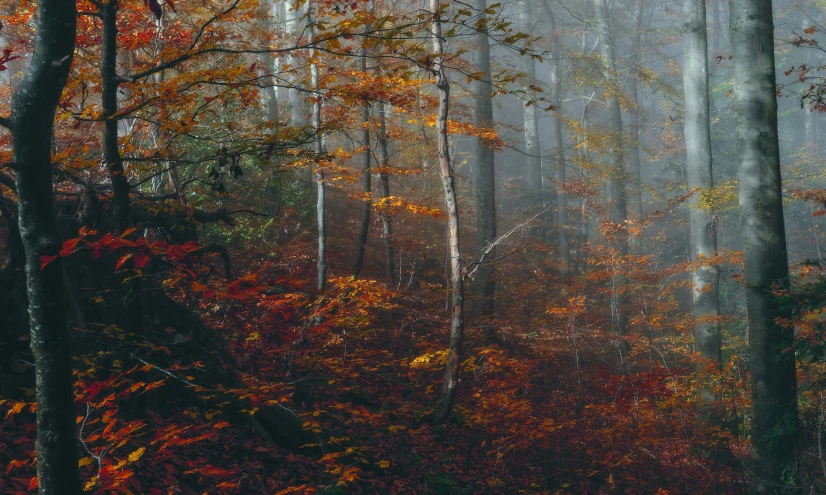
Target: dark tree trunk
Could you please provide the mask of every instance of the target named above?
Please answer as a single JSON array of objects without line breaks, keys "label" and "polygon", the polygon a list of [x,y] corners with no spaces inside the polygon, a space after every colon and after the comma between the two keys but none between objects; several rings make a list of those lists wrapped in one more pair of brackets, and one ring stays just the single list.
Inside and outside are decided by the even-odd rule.
[{"label": "dark tree trunk", "polygon": [[[379,131],[377,135],[377,147],[379,166],[379,172],[381,180],[381,189],[382,199],[390,198],[389,169],[388,141],[386,131],[386,115],[385,104],[378,101]],[[388,278],[392,284],[395,282],[395,267],[394,252],[392,230],[392,220],[389,214],[385,210],[381,214],[383,229],[383,240],[385,248],[385,265]]]},{"label": "dark tree trunk", "polygon": [[71,353],[71,337],[66,314],[62,260],[58,257],[41,269],[41,260],[58,255],[61,245],[59,236],[52,179],[51,149],[53,120],[59,99],[67,81],[74,51],[76,30],[76,4],[74,0],[39,0],[35,48],[27,74],[14,93],[9,121],[13,143],[13,167],[15,171],[18,202],[18,224],[24,247],[30,326],[30,336],[36,371],[37,433],[36,444],[38,487],[40,495],[82,494],[78,469]]},{"label": "dark tree trunk", "polygon": [[[101,81],[102,87],[103,131],[102,135],[104,160],[106,164],[113,190],[113,201],[116,230],[121,233],[132,226],[132,215],[130,203],[130,186],[126,177],[118,141],[118,121],[115,117],[118,110],[118,99],[117,94],[119,83],[117,72],[117,16],[119,8],[118,0],[111,0],[101,6],[100,13],[103,28],[102,41]],[[120,322],[123,328],[134,333],[142,334],[144,330],[143,321],[144,321],[142,285],[139,277],[133,277],[124,284],[123,302],[125,309]]]},{"label": "dark tree trunk", "polygon": [[777,324],[777,318],[789,317],[789,309],[780,302],[773,290],[789,288],[789,276],[781,188],[780,158],[778,137],[773,14],[771,0],[730,0],[730,31],[734,60],[734,87],[739,164],[739,189],[740,221],[749,331],[750,369],[752,377],[751,474],[750,493],[755,494],[797,493],[798,406],[796,384],[793,329]]},{"label": "dark tree trunk", "polygon": [[[370,113],[368,100],[365,98],[362,104],[362,146],[364,147],[363,156],[362,172],[363,176],[363,191],[366,197],[363,203],[362,216],[359,235],[357,239],[357,251],[353,267],[353,276],[357,278],[360,274],[363,264],[366,246],[368,238],[371,212],[372,208],[370,196],[372,190],[371,177],[371,161],[370,124]],[[362,74],[366,75],[367,67],[367,50],[363,46],[360,60]]]}]

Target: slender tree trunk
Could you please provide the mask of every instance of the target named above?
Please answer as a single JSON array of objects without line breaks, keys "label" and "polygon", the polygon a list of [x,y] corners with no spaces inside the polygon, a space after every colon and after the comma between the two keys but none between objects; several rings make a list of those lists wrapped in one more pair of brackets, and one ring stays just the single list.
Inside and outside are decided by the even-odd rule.
[{"label": "slender tree trunk", "polygon": [[712,42],[711,46],[713,55],[716,56],[721,47],[720,44],[721,33],[723,29],[721,20],[720,7],[720,2],[723,0],[710,0],[712,13]]},{"label": "slender tree trunk", "polygon": [[[326,228],[326,194],[324,172],[321,164],[323,153],[323,138],[321,128],[322,95],[319,89],[320,85],[318,63],[314,61],[311,65],[311,82],[313,90],[313,102],[312,123],[314,134],[314,152],[316,164],[314,174],[317,193],[317,203],[316,207],[317,221],[318,254],[317,265],[317,290],[322,291],[326,290],[327,276],[326,245],[327,241]],[[309,2],[308,9],[310,16],[308,24],[308,35],[312,41],[315,34],[313,5]],[[311,60],[315,59],[315,49],[310,49],[309,55]]]},{"label": "slender tree trunk", "polygon": [[[685,109],[684,130],[688,183],[689,190],[699,190],[691,198],[689,207],[692,260],[699,264],[692,273],[693,292],[694,340],[701,359],[698,363],[699,370],[705,370],[710,362],[718,372],[722,366],[721,339],[718,320],[719,312],[719,266],[711,261],[717,250],[716,227],[713,212],[699,203],[699,195],[713,188],[712,146],[710,124],[709,78],[705,0],[684,0],[683,51],[684,55],[683,74],[685,93]],[[713,383],[709,383],[698,391],[698,404],[700,416],[711,424],[717,423],[713,416],[713,405],[719,398]]]},{"label": "slender tree trunk", "polygon": [[[383,199],[390,198],[388,140],[386,130],[386,110],[384,102],[378,101],[377,108],[379,119],[379,130],[376,140],[381,188],[381,194]],[[395,266],[391,216],[386,211],[382,211],[381,215],[383,228],[383,241],[385,248],[385,265],[388,278],[392,285],[395,281]]]},{"label": "slender tree trunk", "polygon": [[[608,122],[608,129],[611,134],[612,177],[608,189],[609,195],[608,199],[611,205],[610,219],[614,224],[623,225],[627,219],[627,208],[625,187],[626,181],[623,146],[623,126],[618,94],[620,88],[617,80],[613,41],[610,31],[610,21],[606,0],[595,0],[595,9],[600,46],[606,80],[609,87],[607,100]],[[624,330],[624,315],[622,315],[624,280],[615,274],[611,294],[611,307],[613,326],[616,334],[621,335]],[[617,254],[621,256],[627,253],[628,243],[623,241]]]},{"label": "slender tree trunk", "polygon": [[[28,71],[13,95],[9,120],[13,146],[12,166],[15,170],[18,201],[18,224],[25,251],[25,264],[30,326],[30,340],[36,372],[37,430],[36,446],[38,491],[41,495],[78,495],[82,493],[78,468],[71,353],[71,335],[66,315],[62,259],[58,255],[61,248],[52,178],[51,148],[54,116],[60,96],[67,81],[74,51],[76,31],[76,4],[74,0],[39,0],[35,47]],[[57,257],[41,269],[41,260],[46,261],[50,257]]]},{"label": "slender tree trunk", "polygon": [[[532,209],[538,208],[542,203],[542,165],[536,104],[526,104],[523,108],[523,122],[525,165],[525,183],[528,201],[527,206]],[[536,84],[536,67],[535,60],[529,56],[522,56],[522,70],[527,77],[523,88],[529,98],[535,93],[528,87]],[[530,4],[523,0],[519,4],[523,32],[531,33],[531,11]]]},{"label": "slender tree trunk", "polygon": [[101,80],[102,84],[103,136],[103,152],[113,190],[113,204],[117,227],[119,231],[125,230],[131,226],[131,210],[129,196],[130,188],[124,170],[123,164],[118,145],[118,121],[112,117],[117,113],[118,107],[117,92],[119,84],[117,77],[117,13],[119,9],[118,0],[111,0],[104,4],[100,12],[103,29],[102,42]]},{"label": "slender tree trunk", "polygon": [[437,424],[442,424],[448,420],[454,406],[458,389],[458,378],[464,325],[463,314],[464,298],[463,277],[461,271],[461,262],[459,216],[453,171],[449,151],[448,128],[449,100],[450,86],[444,64],[444,47],[441,26],[441,9],[440,0],[430,0],[430,9],[434,16],[431,25],[434,57],[432,70],[437,80],[439,103],[437,119],[439,166],[439,170],[443,186],[448,217],[448,238],[450,261],[451,303],[451,328],[445,374],[441,397],[435,408],[433,420]]},{"label": "slender tree trunk", "polygon": [[[102,91],[101,97],[104,122],[102,136],[104,157],[113,191],[113,204],[117,231],[121,233],[132,226],[130,198],[130,186],[127,179],[119,147],[118,119],[114,118],[118,110],[118,88],[120,84],[117,73],[117,57],[118,53],[117,40],[117,17],[119,9],[119,0],[112,0],[102,5],[100,12],[102,29],[102,57],[100,70]],[[121,323],[123,328],[133,333],[142,334],[144,330],[144,314],[142,300],[142,286],[140,277],[134,277],[124,283],[125,293],[123,302],[125,309]]]},{"label": "slender tree trunk", "polygon": [[784,306],[772,292],[777,289],[789,289],[789,275],[781,190],[780,158],[778,141],[772,0],[730,0],[730,31],[734,61],[734,87],[739,164],[739,191],[740,223],[749,332],[750,368],[752,377],[751,474],[750,493],[755,494],[795,493],[797,481],[798,404],[797,400],[795,358],[792,349],[794,342],[793,329],[777,324],[777,319],[791,316],[788,307]]},{"label": "slender tree trunk", "polygon": [[[496,212],[495,155],[494,150],[481,138],[477,137],[475,141],[475,179],[476,223],[477,233],[475,250],[478,257],[495,242],[497,235]],[[484,13],[487,6],[486,0],[475,0],[475,7],[480,16],[479,20],[481,28],[476,35],[476,68],[482,76],[474,85],[476,126],[482,128],[491,128],[494,123],[492,99],[490,55],[489,39],[486,30],[487,15]],[[495,270],[496,248],[492,247],[487,253],[478,268],[474,282],[477,300],[476,317],[490,320],[495,314]]]},{"label": "slender tree trunk", "polygon": [[[629,87],[628,91],[635,104],[629,109],[630,131],[630,142],[628,147],[629,169],[633,185],[631,189],[634,214],[634,219],[639,227],[644,217],[642,202],[642,180],[640,147],[641,113],[640,109],[641,101],[639,93],[638,72],[641,61],[641,51],[643,8],[643,0],[635,0],[634,6],[635,24],[632,40],[632,53],[633,73],[628,80]],[[640,253],[641,241],[637,235],[629,239],[629,247],[633,253]]]},{"label": "slender tree trunk", "polygon": [[[370,133],[370,116],[369,101],[364,97],[362,104],[362,146],[364,146],[362,171],[363,177],[363,191],[366,197],[363,203],[361,224],[359,235],[357,239],[357,251],[353,266],[353,276],[357,278],[360,274],[363,264],[366,246],[368,238],[372,206],[370,197],[372,190],[371,152]],[[360,69],[366,78],[367,70],[367,49],[363,45],[360,60]]]},{"label": "slender tree trunk", "polygon": [[[264,85],[263,92],[263,104],[266,115],[267,122],[272,126],[270,134],[274,137],[277,133],[277,129],[279,118],[279,108],[278,99],[276,91],[276,80],[271,76],[278,72],[274,58],[272,53],[265,52],[260,55],[260,67],[258,72]],[[261,1],[260,11],[262,29],[266,36],[265,40],[268,46],[274,29],[274,24],[272,16],[275,11],[275,5],[273,0]]]},{"label": "slender tree trunk", "polygon": [[551,124],[554,143],[555,177],[557,185],[557,208],[556,212],[557,228],[557,248],[564,267],[563,275],[570,273],[571,261],[568,228],[568,199],[563,186],[567,176],[563,135],[562,110],[561,96],[562,92],[561,80],[562,38],[556,34],[556,19],[548,4],[547,0],[543,0],[543,6],[553,37],[555,52],[550,61],[550,102],[552,106],[556,107],[557,117],[552,119]]},{"label": "slender tree trunk", "polygon": [[[288,35],[295,44],[300,42],[298,38],[304,32],[304,24],[302,21],[304,3],[297,0],[285,0],[286,4],[285,11],[285,27]],[[301,91],[296,88],[301,85],[299,78],[294,77],[290,79],[290,87],[288,90],[289,99],[291,104],[291,120],[293,125],[297,127],[305,127],[307,124],[307,113],[306,103]],[[286,58],[286,62],[295,73],[298,59],[289,52]]]}]

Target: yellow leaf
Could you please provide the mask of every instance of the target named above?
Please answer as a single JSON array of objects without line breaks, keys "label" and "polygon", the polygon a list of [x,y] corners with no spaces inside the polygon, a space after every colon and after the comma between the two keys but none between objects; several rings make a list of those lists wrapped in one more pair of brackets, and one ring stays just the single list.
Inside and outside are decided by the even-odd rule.
[{"label": "yellow leaf", "polygon": [[95,461],[92,457],[85,457],[80,459],[78,463],[78,467],[82,467],[92,463]]},{"label": "yellow leaf", "polygon": [[145,451],[145,447],[141,447],[132,453],[128,456],[128,461],[131,462],[135,462],[143,455]]},{"label": "yellow leaf", "polygon": [[390,467],[390,462],[386,460],[381,460],[378,464],[380,468],[386,469]]}]

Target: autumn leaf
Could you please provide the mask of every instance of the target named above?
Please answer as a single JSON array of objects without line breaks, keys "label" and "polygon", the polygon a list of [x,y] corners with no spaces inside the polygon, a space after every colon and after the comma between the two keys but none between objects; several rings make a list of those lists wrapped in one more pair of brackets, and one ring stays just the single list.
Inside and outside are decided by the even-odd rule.
[{"label": "autumn leaf", "polygon": [[44,255],[39,258],[40,262],[40,266],[41,270],[43,269],[49,264],[53,261],[59,257],[57,256],[48,255]]},{"label": "autumn leaf", "polygon": [[133,452],[128,456],[128,461],[131,463],[136,462],[143,455],[145,451],[145,447],[141,447]]},{"label": "autumn leaf", "polygon": [[148,263],[150,259],[149,255],[143,252],[134,255],[133,260],[133,266],[136,268],[144,268]]},{"label": "autumn leaf", "polygon": [[93,463],[94,459],[91,457],[86,456],[80,459],[78,463],[78,467],[82,467]]}]

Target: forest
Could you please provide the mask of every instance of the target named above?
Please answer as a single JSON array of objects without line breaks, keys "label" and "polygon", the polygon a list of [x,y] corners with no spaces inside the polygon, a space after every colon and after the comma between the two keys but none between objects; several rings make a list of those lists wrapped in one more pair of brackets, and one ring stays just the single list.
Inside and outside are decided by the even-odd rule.
[{"label": "forest", "polygon": [[317,494],[826,494],[826,0],[0,0],[0,494]]}]

